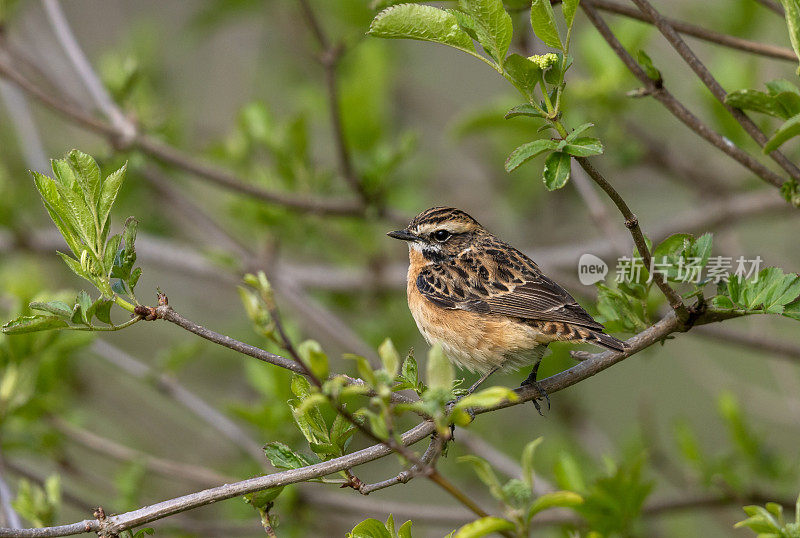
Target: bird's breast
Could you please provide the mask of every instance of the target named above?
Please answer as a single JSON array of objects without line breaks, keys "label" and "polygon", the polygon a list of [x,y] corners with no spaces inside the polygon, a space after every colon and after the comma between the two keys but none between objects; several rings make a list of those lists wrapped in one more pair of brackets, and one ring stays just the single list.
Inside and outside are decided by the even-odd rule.
[{"label": "bird's breast", "polygon": [[516,368],[529,363],[525,358],[528,352],[543,342],[540,332],[525,324],[504,316],[495,316],[477,313],[459,309],[448,309],[437,306],[422,295],[416,285],[417,276],[426,264],[422,255],[412,249],[410,253],[410,262],[407,280],[407,291],[409,308],[418,328],[429,344],[440,344],[448,357],[460,366],[473,371],[486,372],[497,367],[506,368]]}]

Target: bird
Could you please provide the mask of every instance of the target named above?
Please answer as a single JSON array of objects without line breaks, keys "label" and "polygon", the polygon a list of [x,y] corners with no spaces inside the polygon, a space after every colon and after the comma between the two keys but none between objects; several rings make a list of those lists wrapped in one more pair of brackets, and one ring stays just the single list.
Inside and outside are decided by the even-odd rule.
[{"label": "bird", "polygon": [[419,330],[429,345],[439,344],[449,360],[458,366],[484,375],[473,388],[497,370],[516,370],[532,364],[532,370],[521,386],[533,385],[539,393],[533,402],[541,415],[538,399],[543,396],[549,405],[549,397],[537,381],[538,368],[548,345],[553,341],[585,342],[618,352],[624,352],[627,344],[604,332],[605,327],[591,317],[563,287],[544,274],[537,264],[519,250],[498,238],[467,213],[452,207],[436,206],[419,213],[404,229],[388,232],[387,236],[407,242],[409,249],[409,265],[407,277],[407,296],[409,308]]}]

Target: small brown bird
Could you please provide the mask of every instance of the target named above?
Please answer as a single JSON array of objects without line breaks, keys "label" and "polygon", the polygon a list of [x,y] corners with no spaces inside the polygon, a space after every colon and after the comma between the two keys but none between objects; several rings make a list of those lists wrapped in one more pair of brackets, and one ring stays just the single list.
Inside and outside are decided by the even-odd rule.
[{"label": "small brown bird", "polygon": [[590,316],[567,291],[545,275],[533,261],[517,249],[498,239],[465,212],[451,207],[433,207],[417,215],[404,230],[388,232],[388,236],[408,242],[410,262],[407,281],[408,304],[417,326],[429,344],[440,344],[447,357],[460,366],[484,374],[483,380],[498,369],[510,370],[533,364],[533,369],[522,385],[532,384],[547,397],[536,381],[538,367],[549,343],[555,341],[586,342],[616,351],[624,351],[625,343],[603,332],[605,328]]}]

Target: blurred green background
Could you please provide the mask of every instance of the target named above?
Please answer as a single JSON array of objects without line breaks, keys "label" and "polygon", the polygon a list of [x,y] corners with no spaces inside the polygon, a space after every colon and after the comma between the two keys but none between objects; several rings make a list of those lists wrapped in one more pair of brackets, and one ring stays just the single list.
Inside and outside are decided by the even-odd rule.
[{"label": "blurred green background", "polygon": [[[70,275],[54,252],[62,248],[27,171],[76,147],[96,156],[105,174],[129,160],[128,178],[114,210],[115,229],[131,214],[139,219],[140,300],[151,304],[158,286],[185,317],[236,338],[277,351],[253,332],[235,288],[243,272],[264,269],[274,282],[280,306],[294,336],[318,340],[332,359],[332,370],[354,373],[353,361],[339,360],[344,351],[375,357],[376,346],[389,335],[402,354],[414,347],[421,363],[427,350],[405,303],[405,247],[383,235],[423,209],[439,204],[461,207],[495,233],[525,251],[594,313],[596,290],[577,281],[577,258],[585,252],[598,254],[612,265],[619,254],[631,255],[632,243],[615,208],[594,187],[613,233],[596,224],[574,179],[561,191],[545,191],[536,162],[508,175],[502,165],[512,148],[535,137],[536,124],[502,117],[519,100],[512,87],[476,59],[439,45],[367,38],[365,33],[376,11],[366,0],[311,1],[311,7],[329,39],[345,48],[336,72],[343,132],[354,169],[376,204],[362,217],[321,216],[290,210],[216,187],[140,152],[120,150],[32,100],[20,106],[20,92],[4,79],[0,114],[0,312],[10,320],[33,298],[61,290],[70,297],[84,285]],[[751,493],[793,502],[800,488],[800,336],[792,319],[753,317],[725,322],[720,329],[681,334],[552,397],[552,410],[542,418],[527,404],[480,417],[465,433],[460,430],[440,468],[488,508],[497,508],[487,490],[455,456],[480,451],[483,442],[516,463],[524,444],[542,435],[535,468],[546,482],[555,483],[573,465],[589,481],[644,457],[640,482],[653,485],[647,501],[721,494],[741,501],[634,517],[625,536],[749,536],[750,530],[733,530]],[[19,380],[3,402],[0,436],[4,477],[15,492],[22,478],[37,482],[57,472],[64,497],[52,524],[89,518],[93,506],[119,512],[214,485],[215,478],[244,479],[264,469],[257,446],[277,439],[303,452],[302,437],[288,418],[288,373],[198,340],[170,324],[142,323],[91,342],[82,335],[0,336],[4,375],[16,367]],[[62,5],[73,32],[116,102],[143,131],[263,188],[337,198],[351,194],[339,172],[321,52],[296,2],[239,0],[174,2],[83,0]],[[594,161],[629,203],[654,241],[676,232],[714,232],[714,254],[756,257],[790,272],[798,267],[798,216],[774,190],[687,130],[652,99],[624,96],[639,85],[580,12],[573,36],[574,67],[568,72],[565,107],[571,126],[591,120],[607,151]],[[432,484],[420,479],[364,497],[332,485],[308,484],[281,495],[273,512],[279,516],[278,536],[341,536],[365,517],[414,519],[414,536],[442,536],[470,519]],[[63,53],[39,1],[4,2],[0,53],[10,46],[30,62],[25,71],[42,86],[79,109],[94,113],[91,98]],[[605,16],[628,50],[645,49],[662,72],[667,87],[708,124],[754,155],[761,153],[651,26],[615,16]],[[666,14],[736,36],[789,46],[785,21],[753,0],[657,3]],[[794,79],[796,63],[750,55],[692,39],[688,41],[726,89],[757,88],[773,78]],[[157,522],[157,536],[263,536],[255,512],[238,498]],[[153,381],[163,373],[236,421],[256,448],[246,452],[199,420]],[[156,186],[164,182],[207,213],[254,256],[246,259],[193,211]],[[545,47],[530,34],[526,9],[516,9],[514,51],[543,52]],[[179,462],[218,473],[204,479],[152,469],[152,457]],[[378,481],[401,469],[395,457],[357,468],[361,480]],[[543,362],[540,379],[573,365],[565,347]],[[138,378],[107,357],[123,352],[152,369]],[[732,333],[787,345],[783,354],[731,340]],[[494,378],[495,383],[516,387],[527,371]],[[535,536],[567,536],[565,528],[547,526]],[[17,115],[28,106],[34,122],[27,131]],[[782,149],[795,160],[799,149],[792,141]],[[114,454],[107,439],[131,450]],[[754,117],[768,131],[775,122]],[[368,444],[357,437],[352,449]]]}]

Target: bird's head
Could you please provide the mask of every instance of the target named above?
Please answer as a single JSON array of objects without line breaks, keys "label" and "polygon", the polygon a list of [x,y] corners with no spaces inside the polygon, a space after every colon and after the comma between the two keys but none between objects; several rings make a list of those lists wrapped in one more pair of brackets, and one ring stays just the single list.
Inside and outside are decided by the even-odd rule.
[{"label": "bird's head", "polygon": [[488,233],[476,220],[466,213],[458,209],[447,207],[433,207],[414,217],[405,229],[389,232],[388,236],[408,242],[410,248],[419,250],[425,258],[437,262],[453,258],[471,246],[480,235]]}]

